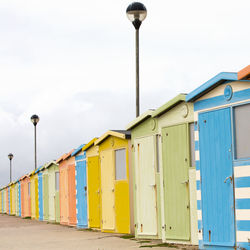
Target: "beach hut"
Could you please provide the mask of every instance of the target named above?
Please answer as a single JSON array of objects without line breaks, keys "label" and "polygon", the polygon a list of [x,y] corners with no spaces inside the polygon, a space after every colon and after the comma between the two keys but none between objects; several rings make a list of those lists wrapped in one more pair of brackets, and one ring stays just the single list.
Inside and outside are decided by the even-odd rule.
[{"label": "beach hut", "polygon": [[86,165],[86,152],[81,150],[82,149],[84,145],[82,143],[77,149],[72,152],[71,156],[75,157],[75,173],[76,193],[76,207],[77,227],[80,228],[87,228],[88,226],[87,202],[87,186]]},{"label": "beach hut", "polygon": [[43,198],[44,206],[43,204],[44,212],[43,210],[44,214],[44,220],[47,221],[49,220],[49,180],[48,169],[45,167],[43,171]]},{"label": "beach hut", "polygon": [[130,168],[129,148],[130,146],[130,132],[122,130],[113,130],[107,132],[94,142],[99,146],[101,177],[101,230],[105,232],[128,233],[133,233],[133,207],[131,206],[130,193],[131,175],[129,174]]},{"label": "beach hut", "polygon": [[19,178],[18,185],[18,202],[19,210],[18,208],[19,214],[18,216],[22,217],[21,216],[21,200],[22,202],[21,197],[21,183]]},{"label": "beach hut", "polygon": [[16,181],[15,184],[15,215],[18,216],[19,216],[19,194],[18,190],[19,186],[18,185],[18,181]]},{"label": "beach hut", "polygon": [[60,201],[60,223],[62,224],[74,226],[76,225],[76,199],[75,178],[75,157],[71,156],[71,155],[74,150],[73,148],[69,153],[65,154],[57,160],[57,163],[59,163],[60,189],[59,187]]},{"label": "beach hut", "polygon": [[194,153],[195,155],[194,144],[194,127],[193,104],[185,102],[186,94],[179,94],[165,104],[154,111],[152,118],[157,120],[158,126],[156,140],[156,146],[159,152],[157,157],[158,165],[157,169],[160,173],[161,206],[162,208],[161,213],[162,241],[180,242],[187,244],[198,244],[197,217],[196,182],[196,175]]},{"label": "beach hut", "polygon": [[232,73],[222,72],[209,80],[187,95],[186,101],[194,103],[195,137],[195,147],[197,192],[198,224],[199,247],[202,249],[250,249],[249,243],[250,239],[250,128],[250,65],[237,73]]},{"label": "beach hut", "polygon": [[37,176],[35,174],[35,169],[30,175],[30,191],[31,207],[31,218],[34,219],[36,218],[36,190],[37,192],[36,187],[36,180]]},{"label": "beach hut", "polygon": [[25,175],[20,179],[21,181],[21,217],[25,218],[27,217],[31,217],[31,200],[30,196],[31,192],[30,181],[29,175]]},{"label": "beach hut", "polygon": [[[47,194],[48,200],[48,221],[52,222],[56,222],[59,223],[60,221],[60,212],[59,193],[59,168],[55,161],[52,161],[45,165],[45,168],[44,173],[45,171],[48,177],[48,180],[44,182],[44,186],[45,193],[48,192],[48,196]],[[47,186],[46,188],[45,186],[46,184]]]},{"label": "beach hut", "polygon": [[2,192],[2,213],[6,213],[6,187],[3,187]]},{"label": "beach hut", "polygon": [[44,196],[43,187],[44,189],[43,182],[43,173],[42,169],[44,168],[42,168],[38,171],[37,175],[38,173],[38,195],[39,211],[39,220],[42,221],[44,220],[44,206],[43,208],[44,202]]},{"label": "beach hut", "polygon": [[97,228],[98,230],[101,226],[101,214],[100,193],[101,188],[100,175],[100,165],[99,150],[99,146],[94,144],[97,139],[98,138],[94,138],[82,148],[82,152],[86,152],[87,170],[87,191],[88,223],[88,227],[93,228]]},{"label": "beach hut", "polygon": [[0,213],[3,213],[3,209],[2,198],[2,189],[0,189]]},{"label": "beach hut", "polygon": [[6,213],[9,214],[10,214],[10,189],[8,184],[6,187]]},{"label": "beach hut", "polygon": [[10,186],[10,199],[11,203],[10,201],[11,206],[11,210],[10,214],[13,215],[17,214],[16,213],[16,202],[15,187],[15,183],[12,182]]},{"label": "beach hut", "polygon": [[157,143],[158,135],[158,124],[157,119],[151,117],[154,111],[155,110],[149,110],[127,125],[126,129],[131,131],[132,157],[133,174],[134,206],[135,234],[136,238],[140,238],[161,239],[162,235],[161,211],[163,208],[163,204],[161,204],[160,193],[160,172],[158,162],[158,155],[159,155]]}]

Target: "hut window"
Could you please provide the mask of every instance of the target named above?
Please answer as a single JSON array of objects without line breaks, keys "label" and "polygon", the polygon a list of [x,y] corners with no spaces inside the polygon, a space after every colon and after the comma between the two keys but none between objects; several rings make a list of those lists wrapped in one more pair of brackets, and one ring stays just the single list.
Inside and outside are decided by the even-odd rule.
[{"label": "hut window", "polygon": [[195,147],[194,132],[194,123],[190,123],[189,126],[189,130],[190,146],[190,151],[191,167],[194,167],[195,165]]},{"label": "hut window", "polygon": [[116,180],[123,180],[127,179],[126,168],[126,149],[118,149],[120,150],[115,150],[115,172]]},{"label": "hut window", "polygon": [[245,104],[247,105],[236,106],[234,109],[234,114],[235,134],[235,151],[236,157],[237,159],[242,158],[250,158],[250,128],[249,124],[250,112],[250,104]]},{"label": "hut window", "polygon": [[55,190],[58,191],[59,189],[59,172],[55,172]]},{"label": "hut window", "polygon": [[28,184],[28,194],[30,197],[30,181]]}]

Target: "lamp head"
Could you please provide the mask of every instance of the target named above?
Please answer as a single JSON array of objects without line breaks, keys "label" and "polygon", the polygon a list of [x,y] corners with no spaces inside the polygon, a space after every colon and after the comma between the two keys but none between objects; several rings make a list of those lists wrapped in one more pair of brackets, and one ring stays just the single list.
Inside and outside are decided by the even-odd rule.
[{"label": "lamp head", "polygon": [[31,121],[34,125],[35,127],[39,121],[39,119],[38,115],[35,114],[31,116]]},{"label": "lamp head", "polygon": [[9,160],[11,161],[13,159],[13,155],[14,154],[10,153],[8,155]]},{"label": "lamp head", "polygon": [[127,8],[126,13],[128,18],[133,24],[136,30],[138,30],[139,29],[142,22],[146,17],[147,15],[147,10],[145,6],[142,3],[138,2],[132,2]]}]

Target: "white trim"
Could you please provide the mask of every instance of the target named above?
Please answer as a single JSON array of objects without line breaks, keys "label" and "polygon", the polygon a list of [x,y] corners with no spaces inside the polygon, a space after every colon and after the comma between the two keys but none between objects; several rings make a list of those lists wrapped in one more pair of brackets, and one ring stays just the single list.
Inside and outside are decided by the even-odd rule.
[{"label": "white trim", "polygon": [[250,238],[250,231],[238,231],[236,232],[237,242],[249,242]]},{"label": "white trim", "polygon": [[[203,240],[203,237],[202,230],[198,230],[198,240]],[[200,231],[200,232],[199,233],[199,231]]]},{"label": "white trim", "polygon": [[250,198],[250,188],[235,188],[235,199],[243,199]]},{"label": "white trim", "polygon": [[234,175],[236,178],[241,177],[249,177],[250,175],[250,165],[246,166],[242,166],[234,167]]},{"label": "white trim", "polygon": [[198,161],[200,160],[200,157],[199,150],[196,150],[195,153],[195,160]]},{"label": "white trim", "polygon": [[236,220],[250,220],[250,209],[236,209]]},{"label": "white trim", "polygon": [[197,218],[198,220],[202,220],[202,211],[201,210],[197,210]]},{"label": "white trim", "polygon": [[200,181],[200,170],[196,170],[196,181]]},{"label": "white trim", "polygon": [[201,191],[199,190],[197,190],[197,200],[201,200]]},{"label": "white trim", "polygon": [[195,141],[199,141],[199,132],[200,131],[196,130],[194,132],[194,139]]},{"label": "white trim", "polygon": [[198,112],[194,112],[194,122],[198,121]]}]

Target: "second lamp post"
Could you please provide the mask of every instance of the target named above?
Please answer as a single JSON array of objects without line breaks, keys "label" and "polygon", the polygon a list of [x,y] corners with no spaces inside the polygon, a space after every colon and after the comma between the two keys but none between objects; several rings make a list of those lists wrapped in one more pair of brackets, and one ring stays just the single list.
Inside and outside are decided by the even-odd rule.
[{"label": "second lamp post", "polygon": [[34,151],[35,165],[35,169],[37,169],[37,152],[36,137],[36,125],[38,124],[39,120],[39,119],[38,115],[35,114],[31,116],[31,122],[33,123],[34,127]]},{"label": "second lamp post", "polygon": [[134,2],[128,6],[126,12],[128,19],[131,21],[135,28],[136,32],[136,116],[137,118],[140,114],[140,110],[139,93],[139,29],[142,22],[146,17],[147,16],[147,12],[146,8],[142,3],[138,2]]},{"label": "second lamp post", "polygon": [[10,153],[9,152],[8,157],[10,161],[10,184],[12,181],[12,163],[13,155],[14,154]]}]

